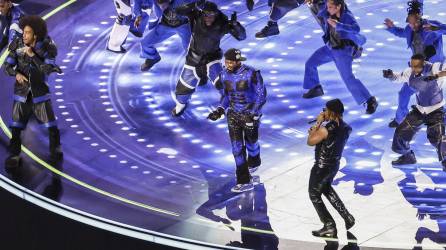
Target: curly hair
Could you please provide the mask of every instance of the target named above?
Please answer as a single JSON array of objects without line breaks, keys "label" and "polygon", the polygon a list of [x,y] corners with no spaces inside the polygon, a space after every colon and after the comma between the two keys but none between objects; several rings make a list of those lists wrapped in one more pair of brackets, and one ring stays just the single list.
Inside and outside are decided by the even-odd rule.
[{"label": "curly hair", "polygon": [[45,21],[39,16],[33,15],[29,15],[31,16],[26,16],[22,17],[19,21],[19,25],[20,29],[24,30],[25,27],[28,26],[33,30],[34,34],[37,38],[38,42],[46,38],[48,32],[47,29],[47,25]]},{"label": "curly hair", "polygon": [[408,16],[411,15],[422,15],[422,10],[423,4],[417,0],[412,0],[407,3],[408,7],[407,10]]}]

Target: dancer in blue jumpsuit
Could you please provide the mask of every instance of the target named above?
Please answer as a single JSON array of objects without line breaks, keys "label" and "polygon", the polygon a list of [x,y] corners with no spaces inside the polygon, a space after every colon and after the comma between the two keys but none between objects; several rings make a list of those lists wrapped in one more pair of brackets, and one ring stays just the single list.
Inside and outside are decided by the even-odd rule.
[{"label": "dancer in blue jumpsuit", "polygon": [[176,98],[176,105],[172,112],[172,116],[179,116],[185,111],[187,104],[197,85],[201,85],[206,83],[208,78],[214,85],[218,79],[218,75],[222,70],[221,60],[222,54],[220,47],[220,41],[225,35],[229,33],[236,39],[240,41],[246,39],[246,32],[243,26],[237,20],[237,15],[234,11],[230,19],[220,11],[215,3],[207,1],[200,1],[198,2],[189,4],[182,8],[178,8],[177,12],[188,17],[192,28],[192,35],[185,63],[175,90]]},{"label": "dancer in blue jumpsuit", "polygon": [[209,114],[208,119],[215,121],[219,119],[223,114],[226,114],[233,154],[236,162],[236,169],[237,185],[231,190],[234,192],[243,192],[252,189],[250,172],[254,172],[261,164],[260,155],[260,146],[258,142],[258,132],[260,121],[262,114],[261,110],[266,101],[266,89],[260,71],[240,62],[246,60],[238,49],[229,49],[225,54],[225,64],[226,68],[220,73],[216,86],[222,94],[222,96],[219,107],[214,111]]},{"label": "dancer in blue jumpsuit", "polygon": [[[385,25],[387,26],[387,30],[396,36],[406,39],[408,47],[411,49],[413,55],[416,54],[423,54],[429,62],[443,62],[445,58],[443,51],[443,41],[441,32],[427,30],[422,27],[430,23],[430,22],[437,23],[436,21],[433,21],[422,19],[422,1],[408,1],[408,15],[406,20],[408,24],[403,28],[395,26],[392,20],[388,19],[385,20]],[[398,94],[398,106],[395,117],[389,124],[389,127],[397,127],[404,119],[409,112],[408,106],[410,101],[410,97],[416,92],[405,83],[400,90]]]},{"label": "dancer in blue jumpsuit", "polygon": [[[262,38],[277,35],[280,33],[279,28],[277,22],[282,18],[289,12],[297,8],[306,3],[308,4],[310,11],[315,18],[317,22],[321,25],[323,20],[317,16],[320,10],[322,10],[325,6],[325,0],[269,0],[267,4],[271,7],[269,15],[269,20],[266,26],[260,31],[255,34],[255,37]],[[248,9],[250,5],[251,6],[252,0],[247,0]]]},{"label": "dancer in blue jumpsuit", "polygon": [[374,114],[378,105],[376,98],[372,96],[362,82],[353,75],[352,68],[352,60],[360,56],[361,46],[365,43],[366,39],[360,32],[360,28],[353,15],[347,8],[346,3],[342,0],[328,0],[325,8],[317,15],[323,19],[322,27],[325,33],[323,37],[325,45],[317,50],[307,61],[305,65],[305,73],[303,87],[310,90],[302,96],[305,98],[312,98],[320,96],[324,94],[322,87],[320,84],[317,67],[329,62],[334,61],[342,79],[358,105],[366,104],[366,114]]},{"label": "dancer in blue jumpsuit", "polygon": [[414,153],[410,147],[410,143],[423,124],[427,125],[427,137],[429,141],[436,149],[439,161],[442,163],[443,169],[446,172],[446,144],[444,116],[444,109],[445,101],[443,95],[443,89],[446,82],[446,64],[442,62],[432,63],[425,61],[425,56],[421,54],[417,54],[411,57],[410,67],[401,73],[395,73],[391,70],[383,70],[383,76],[397,83],[407,83],[416,93],[417,103],[403,121],[399,124],[394,133],[392,148],[393,151],[402,155],[396,160],[392,161],[393,165],[415,164],[417,161]]},{"label": "dancer in blue jumpsuit", "polygon": [[155,45],[164,41],[176,34],[178,34],[181,39],[183,49],[186,51],[190,42],[191,32],[189,23],[187,17],[180,15],[176,12],[177,8],[185,5],[191,1],[183,0],[156,0],[155,11],[158,17],[159,17],[157,23],[144,37],[141,42],[141,52],[140,57],[145,59],[145,61],[141,66],[141,71],[148,71],[157,63],[162,59],[155,47]]},{"label": "dancer in blue jumpsuit", "polygon": [[19,6],[14,4],[9,0],[0,0],[0,52],[18,36],[22,36],[22,31],[19,26],[19,21],[22,16],[24,16],[24,13]]},{"label": "dancer in blue jumpsuit", "polygon": [[142,37],[149,21],[149,18],[153,8],[153,0],[136,0],[134,1],[133,12],[133,16],[130,23],[130,30],[129,30],[134,36],[138,37]]},{"label": "dancer in blue jumpsuit", "polygon": [[132,10],[131,1],[129,0],[113,0],[116,10],[118,15],[115,22],[110,34],[106,47],[107,50],[116,53],[124,53],[127,51],[123,46],[127,38],[129,31],[130,31],[136,36],[141,36],[145,29],[153,4],[153,0],[134,0],[134,5]]}]

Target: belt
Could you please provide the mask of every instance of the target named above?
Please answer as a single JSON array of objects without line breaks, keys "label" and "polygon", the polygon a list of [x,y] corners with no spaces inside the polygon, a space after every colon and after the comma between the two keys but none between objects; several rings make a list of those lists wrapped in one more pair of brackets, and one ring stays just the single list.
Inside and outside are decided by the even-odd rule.
[{"label": "belt", "polygon": [[335,50],[344,49],[346,47],[353,47],[357,48],[357,46],[353,41],[349,40],[348,40],[344,39],[346,40],[341,40],[341,45],[333,47],[330,47]]}]

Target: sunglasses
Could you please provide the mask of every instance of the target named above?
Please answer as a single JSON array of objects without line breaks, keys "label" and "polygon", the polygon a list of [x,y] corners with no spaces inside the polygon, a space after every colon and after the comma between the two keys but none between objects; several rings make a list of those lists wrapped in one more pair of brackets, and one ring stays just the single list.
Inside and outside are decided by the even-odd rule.
[{"label": "sunglasses", "polygon": [[213,17],[217,15],[217,13],[213,12],[203,12],[203,15],[206,17]]}]

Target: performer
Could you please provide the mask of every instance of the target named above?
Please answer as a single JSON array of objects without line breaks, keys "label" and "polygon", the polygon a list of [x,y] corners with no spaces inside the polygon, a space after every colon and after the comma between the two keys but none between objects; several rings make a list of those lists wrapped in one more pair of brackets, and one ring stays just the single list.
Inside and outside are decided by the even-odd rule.
[{"label": "performer", "polygon": [[[385,22],[388,31],[397,36],[406,39],[408,47],[412,50],[412,55],[417,54],[423,54],[427,60],[433,63],[438,62],[443,62],[445,58],[443,51],[443,41],[441,32],[434,31],[430,31],[427,29],[423,29],[423,26],[427,25],[431,22],[436,22],[428,20],[422,18],[422,1],[415,0],[408,2],[409,7],[408,9],[407,24],[405,28],[397,27],[394,25],[393,21],[387,18]],[[415,92],[405,83],[400,90],[398,94],[398,106],[395,117],[389,124],[389,127],[397,127],[404,119],[409,112],[408,106],[409,104],[410,98]]]},{"label": "performer", "polygon": [[237,20],[236,12],[233,13],[229,21],[227,16],[220,11],[215,3],[207,1],[201,1],[189,4],[177,9],[177,13],[188,16],[192,31],[192,35],[185,63],[178,82],[176,86],[176,106],[172,111],[172,116],[180,116],[185,110],[187,104],[197,85],[205,84],[208,78],[215,85],[218,75],[222,69],[221,61],[222,53],[220,47],[220,42],[224,35],[229,33],[236,39],[240,41],[246,39],[246,32],[243,26]]},{"label": "performer", "polygon": [[14,89],[14,98],[11,128],[12,136],[9,147],[10,156],[6,159],[6,166],[12,168],[18,165],[20,159],[19,155],[21,151],[21,131],[25,129],[30,116],[34,114],[39,123],[48,129],[49,133],[49,146],[51,158],[56,160],[61,159],[63,155],[61,150],[59,130],[58,130],[55,117],[50,99],[49,88],[47,84],[47,76],[53,72],[62,73],[59,67],[55,64],[55,60],[57,53],[57,48],[51,39],[47,34],[47,27],[45,22],[40,16],[25,16],[20,19],[19,27],[23,30],[23,38],[17,37],[13,40],[9,46],[9,54],[5,62],[5,69],[7,74],[16,78]]},{"label": "performer", "polygon": [[[106,49],[113,52],[118,53],[125,53],[126,51],[123,46],[128,35],[132,21],[132,8],[129,0],[114,0],[114,2],[118,16],[110,34]],[[148,15],[150,15],[151,9],[150,9],[153,4],[152,0],[135,0],[135,13],[138,14],[143,11]],[[136,30],[142,24],[143,18],[141,14],[141,17],[136,16],[134,20],[134,25]]]},{"label": "performer", "polygon": [[446,80],[446,65],[442,63],[432,63],[425,61],[425,57],[419,53],[411,57],[410,67],[401,73],[395,73],[391,70],[383,70],[383,76],[397,83],[408,83],[408,86],[415,91],[417,99],[417,105],[413,106],[412,110],[398,126],[395,131],[391,150],[402,155],[398,159],[392,162],[393,165],[416,164],[416,158],[414,153],[410,148],[410,142],[423,124],[427,124],[427,137],[430,143],[437,149],[438,159],[442,163],[444,172],[446,169],[446,144],[444,120],[444,111],[443,107],[445,103],[443,96],[443,87]]},{"label": "performer", "polygon": [[361,46],[365,43],[366,39],[360,32],[360,28],[353,15],[347,8],[343,0],[328,0],[325,8],[317,15],[323,19],[323,29],[325,33],[323,39],[326,45],[317,50],[307,61],[305,65],[304,88],[310,90],[302,96],[305,98],[312,98],[324,95],[322,87],[320,84],[317,67],[333,60],[342,78],[358,105],[359,104],[366,104],[366,114],[374,114],[378,105],[376,98],[372,96],[362,82],[353,75],[352,68],[352,63],[353,59],[359,57],[362,49]]},{"label": "performer", "polygon": [[20,37],[22,35],[22,31],[19,27],[19,21],[22,16],[24,16],[24,12],[21,9],[19,5],[13,4],[11,0],[0,0],[0,52],[10,43],[18,36]]},{"label": "performer", "polygon": [[342,152],[352,130],[352,128],[342,119],[344,110],[343,104],[338,98],[327,102],[324,109],[317,118],[316,124],[309,129],[307,143],[310,146],[315,146],[315,162],[310,174],[309,187],[309,195],[315,209],[321,221],[324,225],[322,229],[312,232],[313,236],[337,238],[337,231],[335,222],[326,207],[321,196],[324,195],[345,221],[347,231],[355,225],[355,219],[348,211],[332,186],[332,181],[339,169],[340,160],[342,156]]},{"label": "performer", "polygon": [[149,18],[152,11],[153,1],[151,0],[135,0],[134,3],[132,10],[133,11],[133,15],[130,24],[130,33],[137,37],[142,37],[149,21]]},{"label": "performer", "polygon": [[227,51],[224,55],[226,68],[221,72],[216,86],[222,94],[220,104],[217,109],[209,114],[208,119],[215,121],[221,118],[226,113],[233,155],[236,163],[236,167],[237,185],[231,190],[234,192],[242,192],[253,189],[250,173],[255,172],[261,163],[260,152],[260,146],[258,142],[258,131],[262,114],[261,110],[266,101],[266,89],[260,71],[241,63],[246,60],[241,54],[240,50],[232,48]]},{"label": "performer", "polygon": [[145,61],[141,66],[141,71],[148,71],[157,63],[162,59],[155,47],[155,45],[164,41],[176,34],[178,34],[181,39],[183,48],[186,51],[189,45],[191,34],[191,32],[187,17],[176,14],[176,8],[182,6],[188,2],[187,0],[156,0],[155,9],[155,13],[160,17],[155,25],[144,37],[141,42],[141,52],[140,57],[145,59]]},{"label": "performer", "polygon": [[[282,18],[289,12],[299,7],[305,3],[309,6],[310,11],[320,25],[322,25],[323,19],[319,18],[318,15],[319,11],[325,7],[325,0],[269,0],[267,4],[271,7],[269,15],[269,20],[266,26],[260,31],[255,34],[255,38],[262,38],[270,36],[277,35],[280,33],[279,28],[277,22]],[[247,0],[247,4],[249,7],[251,2],[253,0]]]}]

